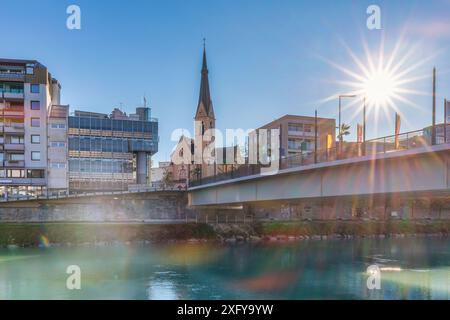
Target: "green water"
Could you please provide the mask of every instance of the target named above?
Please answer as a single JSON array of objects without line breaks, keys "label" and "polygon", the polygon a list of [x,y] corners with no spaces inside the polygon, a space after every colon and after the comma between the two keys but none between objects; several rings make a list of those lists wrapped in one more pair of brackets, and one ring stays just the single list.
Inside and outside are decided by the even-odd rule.
[{"label": "green water", "polygon": [[[179,244],[146,246],[68,247],[0,250],[0,299],[450,299],[450,239],[408,238],[404,239],[382,239],[323,241],[308,241],[292,243],[243,245]],[[381,272],[381,290],[368,290],[366,268],[374,263],[383,268],[392,268]],[[81,290],[67,290],[66,285],[66,268],[70,265],[78,265],[81,269]]]}]

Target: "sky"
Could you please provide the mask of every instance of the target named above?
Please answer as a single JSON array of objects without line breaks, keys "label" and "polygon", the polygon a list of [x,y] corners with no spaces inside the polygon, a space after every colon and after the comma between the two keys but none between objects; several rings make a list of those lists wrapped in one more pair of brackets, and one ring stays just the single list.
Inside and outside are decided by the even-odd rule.
[{"label": "sky", "polygon": [[[154,163],[168,159],[175,142],[170,140],[172,132],[180,127],[192,132],[199,91],[203,38],[206,42],[211,92],[216,118],[216,126],[222,130],[229,128],[256,128],[285,114],[314,115],[315,109],[323,117],[338,117],[338,94],[349,92],[353,82],[361,82],[352,75],[362,73],[352,55],[367,69],[370,65],[366,52],[377,58],[381,46],[386,65],[397,44],[398,49],[391,67],[402,81],[402,91],[393,108],[387,108],[382,112],[368,111],[367,139],[393,134],[395,110],[402,115],[402,132],[423,128],[431,123],[432,68],[437,67],[437,121],[443,122],[443,98],[450,98],[450,0],[417,1],[377,1],[223,0],[108,1],[20,0],[10,1],[0,0],[0,25],[1,33],[0,58],[36,59],[45,65],[62,86],[62,103],[70,105],[72,111],[76,109],[108,113],[116,106],[129,113],[142,103],[144,94],[152,108],[152,116],[159,119],[159,151],[154,158]],[[362,118],[359,103],[343,101],[342,120],[351,125],[350,141],[355,138],[356,125]],[[70,30],[66,28],[67,8],[72,3],[81,8],[81,30]],[[381,10],[381,30],[367,29],[367,6],[377,4]]]}]

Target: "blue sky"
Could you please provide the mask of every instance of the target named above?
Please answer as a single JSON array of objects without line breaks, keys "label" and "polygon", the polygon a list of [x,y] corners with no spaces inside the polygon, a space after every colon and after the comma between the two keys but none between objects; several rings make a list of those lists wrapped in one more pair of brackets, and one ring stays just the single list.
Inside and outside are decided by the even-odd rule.
[{"label": "blue sky", "polygon": [[[331,61],[352,70],[357,70],[344,44],[365,62],[363,39],[375,53],[383,36],[386,53],[391,52],[401,35],[405,35],[400,56],[413,47],[412,53],[400,70],[424,60],[406,76],[420,79],[404,86],[421,94],[405,94],[417,107],[401,101],[397,102],[398,110],[403,113],[402,131],[415,130],[431,123],[431,72],[434,65],[438,68],[438,120],[443,121],[442,101],[444,97],[450,98],[450,0],[418,1],[340,1],[210,0],[122,1],[0,0],[1,57],[35,59],[43,63],[62,84],[62,102],[71,105],[72,110],[79,109],[106,112],[121,104],[128,113],[141,103],[144,92],[150,102],[153,114],[160,122],[160,151],[155,158],[156,162],[168,158],[174,143],[170,141],[171,132],[177,128],[191,129],[198,97],[201,62],[202,38],[206,37],[211,90],[218,128],[254,128],[285,114],[313,115],[317,107],[320,116],[337,117],[337,99],[323,100],[336,93],[348,91],[348,86],[336,82],[350,78],[326,61]],[[373,112],[369,118],[367,138],[393,133],[394,111],[389,111],[390,118],[381,117],[376,126]],[[66,7],[71,4],[79,4],[82,14],[82,30],[68,30],[66,26]],[[366,9],[372,3],[381,7],[382,30],[367,30],[366,25]],[[344,110],[343,121],[350,123],[355,132],[358,115],[355,108]]]}]

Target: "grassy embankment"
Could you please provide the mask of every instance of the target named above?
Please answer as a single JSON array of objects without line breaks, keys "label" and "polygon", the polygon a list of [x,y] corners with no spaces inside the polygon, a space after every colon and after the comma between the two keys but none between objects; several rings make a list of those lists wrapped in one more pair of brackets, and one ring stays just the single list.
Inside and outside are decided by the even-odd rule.
[{"label": "grassy embankment", "polygon": [[61,223],[46,223],[44,224],[0,224],[0,246],[14,245],[23,246],[38,246],[44,241],[42,237],[48,239],[49,243],[72,244],[94,243],[105,242],[113,242],[117,241],[122,242],[146,241],[158,242],[172,240],[185,240],[193,238],[198,239],[215,239],[215,235],[213,230],[210,226],[203,224],[107,224]]},{"label": "grassy embankment", "polygon": [[256,233],[262,236],[274,236],[278,235],[295,236],[328,235],[349,235],[358,236],[403,234],[450,234],[450,221],[423,221],[401,220],[394,221],[388,221],[384,222],[380,221],[330,221],[298,222],[271,222],[258,224],[255,228]]},{"label": "grassy embankment", "polygon": [[69,223],[19,224],[8,223],[0,225],[0,246],[16,245],[21,246],[38,246],[46,243],[48,238],[49,244],[71,244],[127,242],[147,241],[156,242],[166,242],[172,240],[204,239],[208,240],[225,239],[237,237],[247,239],[251,236],[267,237],[278,236],[349,235],[358,237],[374,235],[411,234],[443,234],[448,235],[450,231],[450,221],[399,221],[386,222],[376,221],[315,221],[293,222],[267,222],[243,225],[224,225],[214,226],[203,224],[118,224]]}]

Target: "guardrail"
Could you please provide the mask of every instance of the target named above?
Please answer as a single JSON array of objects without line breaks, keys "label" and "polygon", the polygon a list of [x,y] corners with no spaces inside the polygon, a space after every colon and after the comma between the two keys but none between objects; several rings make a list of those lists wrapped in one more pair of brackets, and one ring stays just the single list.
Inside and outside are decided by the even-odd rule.
[{"label": "guardrail", "polygon": [[170,191],[177,191],[177,192],[186,190],[186,188],[181,189],[175,187],[143,188],[133,190],[123,191],[117,191],[95,192],[83,192],[61,193],[49,193],[37,195],[23,195],[19,197],[10,196],[6,197],[0,197],[0,202],[16,202],[20,201],[41,200],[47,200],[60,199],[71,198],[88,197],[97,196],[120,195],[125,195],[132,194],[153,192]]},{"label": "guardrail", "polygon": [[[432,145],[431,130],[431,126],[428,133],[426,129],[407,132],[398,135],[394,135],[368,140],[363,143],[350,142],[348,143],[343,143],[341,147],[338,145],[332,148],[316,151],[305,151],[294,156],[282,157],[279,160],[279,170],[300,167],[307,165],[360,157],[368,155],[393,152],[417,148]],[[193,187],[207,184],[249,176],[261,174],[261,169],[269,166],[264,166],[260,164],[250,164],[246,163],[231,165],[230,171],[203,178],[194,176],[189,183],[189,187]],[[445,132],[436,134],[436,145],[450,142],[448,130],[441,130]],[[443,134],[447,131],[447,137]]]}]

